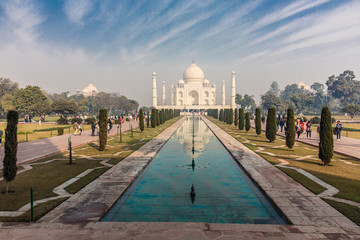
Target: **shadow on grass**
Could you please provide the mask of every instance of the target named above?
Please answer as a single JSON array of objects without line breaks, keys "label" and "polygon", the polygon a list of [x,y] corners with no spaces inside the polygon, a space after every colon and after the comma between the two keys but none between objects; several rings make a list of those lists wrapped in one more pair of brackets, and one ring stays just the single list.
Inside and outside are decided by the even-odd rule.
[{"label": "shadow on grass", "polygon": [[88,144],[89,146],[99,151],[100,151],[99,145],[96,144],[92,142]]}]

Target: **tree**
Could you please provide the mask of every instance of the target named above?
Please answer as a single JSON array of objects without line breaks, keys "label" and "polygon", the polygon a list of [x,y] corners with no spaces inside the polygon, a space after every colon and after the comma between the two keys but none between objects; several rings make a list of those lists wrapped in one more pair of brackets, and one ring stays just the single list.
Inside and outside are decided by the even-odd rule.
[{"label": "tree", "polygon": [[0,78],[0,98],[1,98],[6,94],[8,94],[13,95],[18,89],[18,83],[12,82],[10,79],[6,78]]},{"label": "tree", "polygon": [[159,117],[160,111],[156,109],[156,126],[159,126],[160,124],[160,115]]},{"label": "tree", "polygon": [[101,151],[105,150],[107,142],[107,110],[105,109],[100,109],[99,114],[99,139],[100,151]]},{"label": "tree", "polygon": [[219,117],[219,121],[223,121],[223,109],[221,109],[220,112]]},{"label": "tree", "polygon": [[156,109],[154,108],[152,108],[151,117],[151,127],[154,128],[155,128],[156,124]]},{"label": "tree", "polygon": [[232,125],[233,121],[233,109],[229,109],[229,123],[228,124]]},{"label": "tree", "polygon": [[261,96],[261,104],[263,109],[268,109],[273,107],[278,109],[282,109],[283,107],[281,98],[275,95],[270,93],[267,93]]},{"label": "tree", "polygon": [[68,100],[62,99],[55,99],[51,105],[52,112],[61,114],[65,116],[65,117],[69,114],[74,114],[78,111],[78,107],[75,102],[74,100],[66,101]]},{"label": "tree", "polygon": [[163,110],[162,108],[159,112],[159,124],[163,124],[164,121],[163,116]]},{"label": "tree", "polygon": [[40,87],[36,86],[27,86],[23,89],[20,89],[14,93],[14,105],[18,111],[26,112],[35,115],[39,115],[44,114],[50,111],[50,101],[45,94],[41,91]]},{"label": "tree", "polygon": [[299,93],[291,96],[290,99],[294,104],[296,108],[298,113],[300,114],[310,106],[312,106],[312,105],[314,101],[313,97],[308,94],[304,93]]},{"label": "tree", "polygon": [[235,114],[234,118],[234,122],[235,128],[238,124],[238,111],[235,107],[234,114]]},{"label": "tree", "polygon": [[300,93],[304,93],[306,90],[302,88],[298,88],[298,85],[296,84],[290,84],[292,85],[287,85],[283,91],[281,91],[280,96],[280,97],[283,102],[290,99],[290,97],[294,94]]},{"label": "tree", "polygon": [[244,110],[245,109],[241,108],[239,110],[239,129],[242,130],[244,129]]},{"label": "tree", "polygon": [[259,136],[261,133],[261,110],[260,108],[256,108],[255,125],[256,123],[256,134]]},{"label": "tree", "polygon": [[143,111],[144,110],[140,109],[139,114],[139,128],[142,133],[144,130],[144,116]]},{"label": "tree", "polygon": [[245,124],[245,130],[248,132],[250,129],[250,117],[249,112],[246,112],[245,117],[245,121],[246,119]]},{"label": "tree", "polygon": [[245,94],[243,98],[241,95],[237,94],[236,93],[236,98],[235,100],[236,104],[240,105],[244,110],[248,110],[250,112],[254,112],[255,108],[256,108],[256,104],[253,96],[246,94]]},{"label": "tree", "polygon": [[320,127],[320,136],[319,151],[319,155],[318,155],[322,162],[323,162],[324,166],[329,165],[333,156],[333,147],[334,149],[333,140],[333,133],[331,121],[331,114],[329,109],[326,105],[322,110],[321,114]]},{"label": "tree", "polygon": [[351,119],[353,119],[355,115],[358,115],[356,114],[360,113],[360,105],[352,104],[350,104],[348,105],[343,108],[342,107],[342,112],[347,113],[349,116],[350,114]]},{"label": "tree", "polygon": [[276,122],[276,109],[272,107],[273,108],[269,108],[267,117],[266,126],[266,137],[270,142],[274,142],[276,138],[277,127]]},{"label": "tree", "polygon": [[267,93],[272,94],[270,95],[274,95],[278,97],[280,93],[279,84],[275,81],[273,81],[270,87],[270,88]]},{"label": "tree", "polygon": [[316,93],[323,94],[324,92],[324,85],[318,82],[315,82],[315,83],[311,85],[311,89],[315,91]]},{"label": "tree", "polygon": [[150,114],[148,110],[147,115],[147,119],[146,120],[147,124],[147,128],[149,128],[150,124],[150,115],[149,117]]},{"label": "tree", "polygon": [[7,112],[11,110],[14,111],[15,109],[15,107],[13,103],[14,98],[12,94],[6,94],[2,96],[1,101],[1,108],[5,111],[3,112]]},{"label": "tree", "polygon": [[224,109],[224,122],[227,123],[228,123],[228,115],[229,117],[228,113],[228,109]]},{"label": "tree", "polygon": [[17,171],[17,165],[16,167],[17,157],[17,149],[18,145],[17,138],[18,112],[14,111],[8,111],[7,116],[7,126],[5,132],[5,153],[3,161],[3,174],[4,178],[6,181],[6,193],[8,193],[9,183],[15,179]]},{"label": "tree", "polygon": [[341,102],[343,106],[345,106],[349,104],[358,104],[360,101],[360,81],[356,80],[355,79],[355,75],[353,71],[347,70],[343,72],[343,73],[336,77],[333,74],[326,83],[327,87],[328,85],[328,90],[329,94],[335,98],[340,99]]},{"label": "tree", "polygon": [[294,111],[292,108],[288,108],[287,113],[286,132],[285,130],[286,140],[286,145],[291,151],[295,143],[295,137],[296,133],[295,124]]}]

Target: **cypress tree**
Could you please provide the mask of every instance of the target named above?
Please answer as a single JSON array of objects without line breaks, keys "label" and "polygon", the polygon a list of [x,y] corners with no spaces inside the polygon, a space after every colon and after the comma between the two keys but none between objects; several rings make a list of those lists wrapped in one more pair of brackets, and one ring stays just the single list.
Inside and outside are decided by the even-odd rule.
[{"label": "cypress tree", "polygon": [[266,137],[270,142],[274,142],[276,138],[277,127],[276,122],[276,110],[274,107],[270,107],[272,108],[269,108],[268,113],[266,124]]},{"label": "cypress tree", "polygon": [[159,112],[159,124],[162,124],[164,120],[163,119],[163,110],[162,108]]},{"label": "cypress tree", "polygon": [[293,108],[288,108],[287,113],[286,129],[285,133],[286,137],[286,145],[291,151],[295,143],[295,138],[296,134],[295,123],[294,112]]},{"label": "cypress tree", "polygon": [[151,117],[151,127],[154,128],[155,128],[156,124],[156,109],[152,108]]},{"label": "cypress tree", "polygon": [[160,117],[159,114],[160,116],[160,111],[156,109],[156,126],[159,126],[160,124]]},{"label": "cypress tree", "polygon": [[147,120],[146,118],[147,128],[149,128],[150,121],[149,112],[148,110],[147,115]]},{"label": "cypress tree", "polygon": [[249,112],[246,112],[245,117],[245,130],[248,132],[250,129],[250,117]]},{"label": "cypress tree", "polygon": [[223,109],[221,109],[220,112],[219,117],[219,121],[223,121]]},{"label": "cypress tree", "polygon": [[329,165],[333,156],[333,150],[334,146],[333,137],[333,133],[331,121],[331,114],[329,109],[326,105],[322,110],[321,114],[320,129],[320,136],[319,151],[319,155],[318,155],[322,162],[323,162],[324,166]]},{"label": "cypress tree", "polygon": [[233,109],[229,109],[229,124],[232,125],[233,123]]},{"label": "cypress tree", "polygon": [[260,108],[256,108],[256,114],[255,118],[256,117],[255,121],[256,127],[256,134],[259,136],[261,133],[261,112]]},{"label": "cypress tree", "polygon": [[245,109],[241,108],[239,110],[239,129],[242,130],[244,129],[244,110]]},{"label": "cypress tree", "polygon": [[144,115],[142,109],[140,109],[139,114],[139,127],[141,132],[145,131],[144,130]]},{"label": "cypress tree", "polygon": [[235,110],[234,115],[235,113],[234,119],[235,117],[234,121],[234,125],[237,126],[238,124],[238,111],[235,107]]},{"label": "cypress tree", "polygon": [[107,142],[107,109],[100,109],[99,112],[99,139],[100,151],[101,151],[105,150]]},{"label": "cypress tree", "polygon": [[7,126],[5,130],[5,153],[3,161],[3,176],[6,182],[6,194],[8,194],[9,183],[15,179],[17,171],[17,165],[16,167],[17,157],[17,150],[18,146],[17,135],[18,113],[19,112],[13,111],[8,111],[7,116]]}]

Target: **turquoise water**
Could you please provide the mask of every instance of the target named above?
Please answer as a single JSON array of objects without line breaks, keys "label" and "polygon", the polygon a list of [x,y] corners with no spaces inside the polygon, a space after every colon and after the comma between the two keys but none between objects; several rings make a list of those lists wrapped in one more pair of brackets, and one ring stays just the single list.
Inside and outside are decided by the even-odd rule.
[{"label": "turquoise water", "polygon": [[265,197],[256,187],[206,125],[199,117],[188,117],[163,147],[145,170],[134,182],[131,186],[117,201],[101,220],[103,221],[144,222],[194,222],[227,223],[280,224],[285,223]]}]

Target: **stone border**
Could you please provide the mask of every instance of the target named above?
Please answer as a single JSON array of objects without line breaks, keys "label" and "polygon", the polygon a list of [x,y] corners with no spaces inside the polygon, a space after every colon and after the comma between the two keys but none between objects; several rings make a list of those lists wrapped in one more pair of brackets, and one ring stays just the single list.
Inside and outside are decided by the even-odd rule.
[{"label": "stone border", "polygon": [[166,129],[153,139],[148,142],[106,172],[98,178],[86,186],[74,195],[47,214],[38,221],[40,223],[70,223],[89,222],[99,221],[103,215],[107,212],[116,201],[128,188],[132,183],[148,165],[158,152],[169,139],[177,129],[181,125],[185,118],[183,117]]},{"label": "stone border", "polygon": [[360,234],[360,227],[358,226],[325,202],[320,198],[301,185],[271,164],[249,149],[209,120],[204,117],[201,117],[211,130],[240,165],[245,169],[250,176],[273,201],[281,211],[296,227],[303,226],[314,228],[319,230],[320,232],[329,229],[336,233],[342,233],[350,236]]}]

